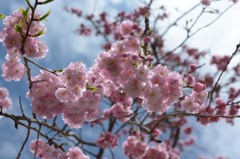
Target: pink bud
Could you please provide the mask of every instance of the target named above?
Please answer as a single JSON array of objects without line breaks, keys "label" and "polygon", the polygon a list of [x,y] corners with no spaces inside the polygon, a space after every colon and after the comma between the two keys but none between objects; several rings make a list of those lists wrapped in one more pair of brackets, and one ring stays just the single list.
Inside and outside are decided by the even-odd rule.
[{"label": "pink bud", "polygon": [[201,3],[206,6],[209,6],[211,4],[210,0],[201,0]]},{"label": "pink bud", "polygon": [[186,146],[190,146],[194,144],[195,142],[196,141],[192,138],[188,139],[187,138],[184,142],[184,143]]},{"label": "pink bud", "polygon": [[191,134],[193,130],[193,128],[191,127],[187,127],[184,129],[184,133],[187,135]]},{"label": "pink bud", "polygon": [[146,36],[145,38],[144,36],[144,41],[145,43],[149,43],[151,41],[151,37],[150,36]]},{"label": "pink bud", "polygon": [[194,91],[198,93],[199,93],[206,89],[206,85],[203,84],[199,82],[195,83],[195,84],[193,88]]},{"label": "pink bud", "polygon": [[188,86],[192,86],[195,82],[195,78],[193,76],[189,75],[188,77],[187,75],[187,84]]},{"label": "pink bud", "polygon": [[130,21],[123,21],[120,26],[120,31],[122,35],[126,35],[130,33],[131,33],[131,32],[133,28],[133,23]]},{"label": "pink bud", "polygon": [[217,98],[215,101],[218,106],[226,106],[226,104],[224,100],[220,98]]},{"label": "pink bud", "polygon": [[195,72],[197,67],[197,65],[195,64],[191,64],[190,67],[191,72]]}]

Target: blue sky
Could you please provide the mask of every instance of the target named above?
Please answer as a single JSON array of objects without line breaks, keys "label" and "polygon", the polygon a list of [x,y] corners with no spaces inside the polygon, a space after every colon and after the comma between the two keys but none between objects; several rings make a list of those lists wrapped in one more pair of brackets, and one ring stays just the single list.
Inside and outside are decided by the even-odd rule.
[{"label": "blue sky", "polygon": [[[67,5],[76,7],[81,9],[88,13],[92,12],[97,13],[107,9],[109,13],[114,15],[117,11],[115,10],[131,10],[131,7],[140,4],[136,1],[113,0],[101,1],[97,1],[96,7],[94,4],[96,0],[87,0],[83,1],[77,0],[56,0],[50,4],[40,8],[43,13],[51,9],[51,13],[46,24],[47,30],[44,38],[43,39],[50,49],[47,58],[36,61],[43,66],[53,69],[60,69],[65,67],[72,61],[83,61],[88,67],[93,64],[97,54],[101,52],[100,44],[102,39],[97,39],[94,37],[90,37],[87,41],[84,37],[80,37],[73,33],[80,23],[79,19],[63,11],[63,7]],[[190,40],[188,44],[204,49],[208,49],[214,54],[226,54],[230,53],[235,49],[235,45],[240,41],[240,23],[237,19],[240,11],[240,6],[239,4],[234,7],[214,25],[203,31]],[[239,132],[240,130],[240,120],[235,120],[237,121],[234,126],[227,125],[223,122],[205,127],[196,124],[197,134],[198,132],[198,145],[201,145],[203,149],[207,149],[214,154],[222,154],[228,156],[232,159],[237,159],[240,154],[239,148],[240,144]],[[19,127],[16,131],[13,123],[7,119],[2,118],[0,121],[0,159],[10,159],[15,158],[25,137],[26,130]],[[6,82],[0,77],[0,85],[6,87],[10,90],[10,94],[13,100],[14,105],[9,112],[14,113],[19,113],[18,97],[21,96],[23,99],[23,104],[27,111],[31,111],[30,102],[24,97],[27,90],[26,79],[25,79],[20,82]],[[198,2],[197,0],[185,0],[183,5],[183,1],[173,0],[162,1],[169,9],[172,17],[178,16],[180,12],[190,7]],[[25,4],[21,1],[17,0],[0,0],[0,13],[9,14],[20,7],[24,8]],[[166,46],[169,48],[174,48],[181,40],[181,36],[178,36],[184,34],[177,29],[172,31],[167,35]],[[1,64],[4,62],[5,50],[1,45],[0,47],[0,60]],[[199,148],[189,150],[186,158],[187,159],[196,152],[197,153],[202,150]],[[28,147],[26,147],[22,156],[24,159],[31,158]],[[230,3],[226,1],[227,2],[217,3],[216,7],[222,9]],[[203,25],[207,19],[210,20],[214,17],[210,14],[209,17],[204,17],[199,26]],[[197,13],[194,13],[187,18],[195,17]],[[32,134],[30,138],[35,138],[36,134]],[[170,18],[163,26],[170,22]]]}]

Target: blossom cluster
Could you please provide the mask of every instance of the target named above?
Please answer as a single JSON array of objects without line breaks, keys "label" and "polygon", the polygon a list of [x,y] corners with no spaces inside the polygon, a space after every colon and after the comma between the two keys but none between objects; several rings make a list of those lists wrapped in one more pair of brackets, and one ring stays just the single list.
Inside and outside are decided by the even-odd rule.
[{"label": "blossom cluster", "polygon": [[[28,94],[32,101],[33,112],[37,115],[48,119],[62,113],[64,122],[73,128],[77,128],[81,127],[84,121],[92,121],[97,117],[100,111],[100,100],[103,95],[110,98],[114,103],[109,110],[104,110],[104,117],[106,118],[112,116],[123,122],[127,121],[132,112],[131,108],[134,98],[138,99],[140,104],[146,109],[151,112],[164,113],[173,103],[178,101],[178,98],[182,96],[182,88],[183,84],[181,76],[179,73],[170,71],[167,67],[159,64],[157,66],[153,67],[151,62],[153,58],[149,55],[145,55],[144,51],[141,48],[141,44],[142,40],[135,29],[134,23],[125,20],[120,27],[121,32],[124,37],[124,39],[113,44],[110,50],[102,53],[98,57],[95,64],[87,72],[85,65],[79,62],[73,62],[69,64],[69,66],[61,71],[54,74],[47,71],[43,71],[37,76],[32,78],[32,87]],[[132,34],[136,36],[131,36],[128,34]]]},{"label": "blossom cluster", "polygon": [[113,91],[112,93],[111,91],[110,97],[111,101],[112,101],[116,104],[114,104],[108,109],[104,109],[103,111],[103,115],[104,119],[106,119],[110,117],[113,117],[120,120],[121,122],[125,122],[129,120],[130,117],[133,112],[131,108],[133,102],[132,98],[131,98],[125,94],[122,93],[118,91]]},{"label": "blossom cluster", "polygon": [[[38,76],[32,77],[32,86],[28,93],[28,97],[32,100],[33,113],[37,115],[48,119],[61,114],[65,123],[66,123],[72,128],[81,128],[84,121],[93,121],[100,113],[100,99],[104,96],[108,97],[113,103],[109,109],[105,109],[103,113],[104,118],[113,117],[118,119],[123,122],[127,121],[133,112],[132,109],[133,100],[136,99],[147,111],[162,114],[183,95],[182,91],[183,85],[182,77],[179,73],[171,71],[165,66],[159,64],[154,67],[152,63],[153,57],[145,53],[140,44],[144,41],[138,34],[132,22],[128,21],[124,21],[120,27],[121,33],[124,38],[112,45],[111,49],[99,55],[95,64],[87,71],[85,65],[79,62],[71,62],[68,67],[54,74],[43,69]],[[165,159],[171,155],[178,155],[170,152],[168,146],[157,146],[149,147],[147,144],[133,136],[123,143],[125,155],[136,158],[155,158],[161,154]],[[99,139],[96,141],[96,145],[102,148],[113,148],[117,146],[117,137],[108,132],[100,135]],[[41,144],[40,149],[36,156],[43,158],[49,158],[53,153],[57,153],[52,146],[46,146],[41,149]],[[201,92],[206,89],[195,84],[195,92]],[[197,93],[195,98],[196,102],[199,98]],[[46,148],[49,153],[42,153]],[[76,156],[81,153],[77,150]]]},{"label": "blossom cluster", "polygon": [[205,101],[207,97],[208,93],[206,90],[206,86],[203,84],[199,82],[197,82],[196,84],[195,82],[192,93],[188,96],[186,96],[184,100],[181,101],[182,107],[183,105],[183,110],[188,112],[192,112],[194,113],[198,112],[200,108],[205,107]]},{"label": "blossom cluster", "polygon": [[[113,95],[108,91],[114,92],[116,90],[126,94],[128,97],[140,99],[143,102],[139,103],[149,111],[153,112],[153,111],[161,113],[165,112],[168,108],[182,96],[182,91],[181,91],[183,83],[180,73],[170,71],[167,67],[160,64],[152,68],[152,61],[153,57],[151,55],[147,55],[141,47],[143,41],[140,37],[136,35],[136,31],[133,23],[128,21],[126,22],[124,21],[120,27],[121,32],[124,39],[119,41],[112,45],[111,49],[99,55],[96,61],[99,72],[99,76],[104,78],[104,82],[108,85],[106,90],[106,84],[103,88],[107,95]],[[109,83],[111,87],[109,91]],[[133,33],[136,36],[132,36]]]},{"label": "blossom cluster", "polygon": [[123,146],[124,154],[129,157],[133,158],[137,158],[142,157],[145,153],[147,146],[148,145],[134,136],[129,136],[126,141],[123,142]]},{"label": "blossom cluster", "polygon": [[[31,12],[29,11],[18,10],[11,15],[6,17],[3,21],[3,28],[0,32],[0,41],[7,50],[7,54],[5,58],[6,58],[7,62],[2,65],[3,75],[4,78],[9,81],[12,80],[19,81],[24,76],[26,71],[24,66],[21,62],[22,56],[34,58],[44,58],[48,50],[47,46],[43,42],[39,41],[37,37],[41,36],[44,32],[45,29],[43,24],[41,21],[33,20],[32,19],[36,19],[40,17],[40,13],[36,12],[33,18],[31,16]],[[23,14],[25,11],[26,15]],[[31,25],[29,24],[31,20]]]},{"label": "blossom cluster", "polygon": [[[46,71],[43,71],[38,75],[32,78],[33,84],[32,88],[28,93],[28,97],[32,98],[32,103],[33,113],[39,116],[49,119],[62,113],[64,122],[68,124],[73,128],[77,128],[81,127],[84,121],[91,121],[96,118],[99,113],[100,94],[99,94],[93,90],[89,90],[85,89],[87,80],[88,79],[84,78],[86,74],[85,67],[82,63],[76,62],[74,63],[70,63],[68,67],[58,74],[60,75],[56,75]],[[77,67],[71,70],[72,66],[77,66],[81,66],[82,70]]]},{"label": "blossom cluster", "polygon": [[165,159],[179,159],[179,155],[177,151],[169,147],[168,147],[166,143],[163,143],[152,146],[147,146],[147,144],[143,141],[139,139],[134,136],[129,136],[127,140],[123,142],[123,146],[124,154],[129,157],[135,159],[160,159],[158,158]]},{"label": "blossom cluster", "polygon": [[0,87],[0,109],[4,110],[8,109],[12,106],[12,102],[10,98],[9,97],[9,93],[7,89],[3,87]]},{"label": "blossom cluster", "polygon": [[225,66],[227,62],[228,62],[230,57],[226,55],[224,56],[219,56],[215,55],[217,56],[213,56],[211,62],[211,64],[215,64],[217,67],[217,69],[221,71],[225,69]]},{"label": "blossom cluster", "polygon": [[37,157],[41,158],[42,159],[90,159],[89,157],[84,154],[83,154],[82,150],[77,147],[72,147],[67,151],[69,152],[62,153],[58,150],[60,149],[55,148],[53,145],[51,146],[43,141],[44,140],[39,139],[37,140],[35,140],[31,141],[30,145],[30,149],[33,154]]},{"label": "blossom cluster", "polygon": [[117,146],[118,145],[116,136],[113,135],[109,132],[103,134],[102,135],[101,133],[99,139],[97,140],[96,145],[104,149],[105,148],[113,148]]},{"label": "blossom cluster", "polygon": [[39,116],[49,119],[63,112],[64,107],[65,107],[64,103],[60,102],[55,95],[55,92],[61,84],[60,83],[59,78],[55,75],[49,72],[45,71],[40,71],[42,72],[38,75],[34,77],[32,77],[33,84],[31,89],[27,94],[27,96],[31,98],[32,102],[32,112]]}]

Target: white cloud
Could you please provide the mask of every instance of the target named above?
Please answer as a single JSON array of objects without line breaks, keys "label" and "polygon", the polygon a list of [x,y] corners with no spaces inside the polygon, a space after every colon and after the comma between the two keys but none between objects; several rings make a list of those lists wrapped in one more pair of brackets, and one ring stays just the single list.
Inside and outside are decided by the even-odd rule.
[{"label": "white cloud", "polygon": [[[240,31],[239,33],[240,22],[236,20],[236,17],[239,13],[240,8],[240,4],[236,4],[211,26],[201,31],[195,36],[190,39],[187,43],[193,46],[203,49],[209,50],[214,54],[230,54],[235,48],[236,44],[238,44],[240,40]],[[199,2],[199,0],[195,0],[175,1],[163,1],[166,6],[167,10],[173,18],[167,21],[170,23],[177,17],[178,17],[185,11],[191,8],[191,7]],[[181,31],[181,29],[173,29],[167,34],[166,38],[167,46],[170,48],[175,48],[185,37],[185,31]],[[227,1],[222,1],[213,3],[214,4],[207,9],[208,11],[217,9],[222,12],[228,6],[232,4],[231,2]],[[209,13],[201,17],[195,28],[198,28],[205,25],[209,22],[213,20],[217,15],[217,14],[212,15]],[[198,7],[198,8],[190,14],[184,18],[179,23],[182,28],[185,24],[186,20],[195,19],[201,11],[202,7]],[[169,24],[163,23],[167,26]],[[162,1],[161,2],[158,3],[162,4]]]}]

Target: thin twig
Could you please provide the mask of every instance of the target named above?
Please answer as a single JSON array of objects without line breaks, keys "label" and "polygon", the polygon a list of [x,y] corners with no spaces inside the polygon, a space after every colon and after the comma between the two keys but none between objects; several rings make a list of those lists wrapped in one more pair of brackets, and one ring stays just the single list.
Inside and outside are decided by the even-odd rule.
[{"label": "thin twig", "polygon": [[58,76],[55,71],[52,71],[41,66],[35,62],[27,58],[26,59],[27,61],[33,64],[41,69],[51,73],[57,76]]},{"label": "thin twig", "polygon": [[[36,159],[36,156],[38,148],[38,143],[40,135],[41,134],[37,133],[37,139],[36,146],[34,154],[34,159]],[[39,132],[41,131],[41,125],[39,125],[38,133]]]},{"label": "thin twig", "polygon": [[240,42],[237,46],[236,44],[236,48],[235,51],[234,51],[229,59],[226,64],[222,71],[218,77],[218,78],[213,87],[210,93],[210,98],[208,106],[206,111],[208,111],[209,108],[213,99],[213,93],[215,92],[216,88],[217,87],[220,80],[223,74],[226,70],[229,64],[233,58],[237,53],[238,52],[240,47]]},{"label": "thin twig", "polygon": [[[54,131],[59,133],[64,136],[67,136],[72,137],[77,141],[80,143],[90,146],[96,146],[96,144],[94,143],[88,142],[81,139],[77,137],[78,136],[74,133],[69,133],[67,130],[66,132],[59,128],[48,124],[47,122],[36,120],[38,119],[33,119],[26,117],[21,116],[17,116],[13,114],[3,113],[5,112],[0,112],[0,116],[4,116],[8,118],[13,120],[16,124],[19,124],[27,128],[29,128],[23,123],[19,121],[21,120],[26,121],[31,123],[35,123],[39,125],[44,126]],[[47,139],[49,139],[49,137],[48,137],[44,134],[43,133],[38,131],[35,127],[31,127],[31,129],[38,133],[41,133],[39,134]]]},{"label": "thin twig", "polygon": [[188,14],[194,10],[196,8],[202,4],[199,3],[195,5],[191,8],[185,12],[179,17],[171,24],[167,27],[167,28],[161,35],[162,38],[169,30],[170,29],[177,24],[177,22],[183,18]]},{"label": "thin twig", "polygon": [[28,141],[30,133],[31,122],[28,122],[28,128],[26,137],[22,145],[17,157],[15,158],[18,159],[19,159],[25,146],[27,141]]},{"label": "thin twig", "polygon": [[19,98],[20,110],[21,110],[22,116],[26,117],[25,116],[24,111],[23,111],[21,98],[20,96]]},{"label": "thin twig", "polygon": [[146,126],[150,125],[154,123],[155,123],[152,128],[151,131],[152,132],[162,121],[173,118],[188,116],[203,117],[222,118],[232,119],[235,118],[240,118],[240,115],[223,115],[207,114],[192,113],[182,112],[175,112],[177,113],[167,114],[163,116],[159,119],[152,121],[149,123],[144,126]]},{"label": "thin twig", "polygon": [[[170,51],[160,58],[160,60],[163,60],[164,59],[175,51],[186,43],[186,41],[190,40],[189,39],[200,31],[210,26],[216,22],[217,20],[221,18],[223,14],[227,12],[233,5],[231,5],[229,6],[218,15],[217,17],[207,24],[197,29],[197,30],[190,34],[191,30],[187,29],[187,34],[185,38],[180,44]],[[202,14],[202,13],[203,12],[199,13]]]}]

